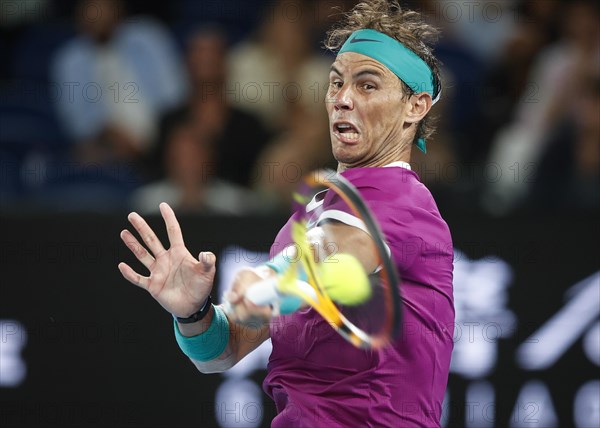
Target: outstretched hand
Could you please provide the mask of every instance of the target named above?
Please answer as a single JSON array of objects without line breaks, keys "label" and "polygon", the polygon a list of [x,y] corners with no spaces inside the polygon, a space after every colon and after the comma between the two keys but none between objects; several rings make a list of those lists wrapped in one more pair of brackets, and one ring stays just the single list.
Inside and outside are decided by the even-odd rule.
[{"label": "outstretched hand", "polygon": [[132,283],[146,290],[168,311],[177,317],[188,317],[200,309],[212,289],[215,272],[215,265],[216,257],[211,252],[201,252],[197,260],[185,247],[180,226],[172,209],[167,203],[160,203],[160,212],[165,222],[170,243],[170,248],[166,250],[156,235],[143,218],[136,213],[129,214],[128,219],[148,247],[149,251],[142,245],[130,231],[124,229],[119,236],[137,258],[150,272],[150,276],[142,276],[125,263],[120,263],[118,267],[123,276]]}]

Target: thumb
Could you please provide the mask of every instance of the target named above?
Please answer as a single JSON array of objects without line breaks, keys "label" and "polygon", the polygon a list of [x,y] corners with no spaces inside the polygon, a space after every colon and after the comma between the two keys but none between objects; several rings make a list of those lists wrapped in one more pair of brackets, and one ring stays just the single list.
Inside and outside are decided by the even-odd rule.
[{"label": "thumb", "polygon": [[216,261],[216,256],[211,252],[200,252],[198,259],[201,263],[204,270],[207,271],[211,270],[215,265]]}]

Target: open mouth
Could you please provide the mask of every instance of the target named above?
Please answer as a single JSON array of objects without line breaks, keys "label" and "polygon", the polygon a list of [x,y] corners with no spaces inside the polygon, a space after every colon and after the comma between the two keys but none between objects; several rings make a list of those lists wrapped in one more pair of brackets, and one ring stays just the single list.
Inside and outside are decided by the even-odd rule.
[{"label": "open mouth", "polygon": [[333,127],[335,132],[339,139],[345,142],[349,142],[349,143],[358,141],[359,133],[357,129],[351,123],[345,122],[336,122]]}]

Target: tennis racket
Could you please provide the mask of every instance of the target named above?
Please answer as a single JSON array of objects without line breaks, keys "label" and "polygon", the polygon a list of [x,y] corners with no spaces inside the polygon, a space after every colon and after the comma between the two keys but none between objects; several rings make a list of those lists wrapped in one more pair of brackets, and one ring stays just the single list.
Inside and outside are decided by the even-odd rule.
[{"label": "tennis racket", "polygon": [[[294,197],[294,212],[291,223],[291,233],[294,244],[285,250],[289,266],[278,275],[255,284],[248,288],[245,297],[256,305],[271,305],[277,308],[280,302],[292,296],[316,310],[335,330],[356,347],[365,348],[381,348],[398,336],[401,322],[399,278],[388,247],[373,215],[355,187],[344,177],[332,171],[320,170],[307,175]],[[354,226],[353,231],[361,236],[359,248],[337,246],[345,239],[344,230],[348,231],[348,225]]]}]

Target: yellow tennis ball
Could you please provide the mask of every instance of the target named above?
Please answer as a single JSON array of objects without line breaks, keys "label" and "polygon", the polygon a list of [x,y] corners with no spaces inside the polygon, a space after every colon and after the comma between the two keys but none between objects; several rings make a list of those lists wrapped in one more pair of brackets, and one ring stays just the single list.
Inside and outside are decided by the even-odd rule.
[{"label": "yellow tennis ball", "polygon": [[361,264],[356,257],[349,254],[336,254],[321,264],[321,279],[324,290],[332,300],[340,304],[350,306],[358,305],[363,303],[369,299],[371,295],[371,286],[368,278]]}]

